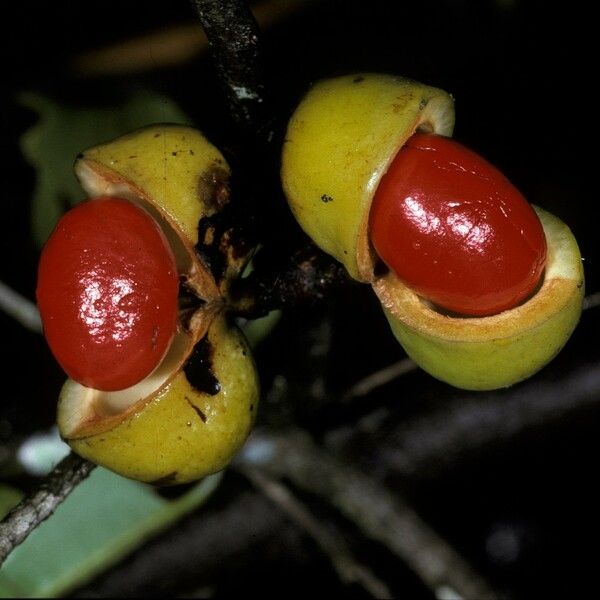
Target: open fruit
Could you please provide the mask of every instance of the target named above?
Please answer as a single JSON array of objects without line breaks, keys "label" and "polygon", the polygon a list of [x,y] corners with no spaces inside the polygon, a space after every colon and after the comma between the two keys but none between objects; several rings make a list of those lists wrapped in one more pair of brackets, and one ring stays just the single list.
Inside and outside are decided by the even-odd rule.
[{"label": "open fruit", "polygon": [[[282,181],[291,208],[301,226],[320,247],[343,263],[351,276],[373,286],[397,338],[416,362],[433,375],[458,387],[482,390],[508,386],[529,376],[546,364],[562,347],[574,329],[582,310],[583,274],[580,254],[573,236],[565,225],[547,213],[538,210],[547,247],[538,252],[538,258],[547,255],[546,269],[539,289],[535,288],[543,263],[534,256],[531,285],[523,287],[518,306],[500,305],[500,313],[472,318],[457,317],[437,308],[401,282],[393,270],[382,273],[369,228],[372,205],[382,179],[409,138],[418,132],[451,136],[454,122],[453,100],[447,93],[402,78],[376,74],[357,74],[320,82],[313,87],[300,103],[289,123],[282,158]],[[469,315],[488,314],[494,302],[480,311],[472,296],[469,300]]]},{"label": "open fruit", "polygon": [[124,389],[95,389],[68,379],[61,391],[58,408],[58,424],[61,435],[77,453],[122,475],[159,485],[176,484],[198,479],[223,468],[242,445],[252,426],[258,400],[258,380],[252,357],[243,336],[228,320],[225,313],[227,285],[243,266],[245,257],[227,244],[231,232],[215,230],[214,219],[227,203],[229,167],[220,153],[197,130],[175,125],[160,125],[146,128],[86,151],[76,160],[75,171],[88,196],[119,198],[143,209],[161,229],[173,254],[179,281],[179,307],[175,333],[162,361],[146,377]]},{"label": "open fruit", "polygon": [[542,284],[535,294],[526,302],[516,307],[491,316],[474,318],[453,317],[439,311],[390,273],[376,280],[373,287],[381,302],[393,332],[408,354],[425,370],[437,378],[464,389],[485,390],[507,386],[529,377],[550,361],[560,350],[574,329],[580,317],[584,292],[582,261],[576,241],[568,227],[550,213],[536,208],[545,232],[548,248],[548,258]]}]

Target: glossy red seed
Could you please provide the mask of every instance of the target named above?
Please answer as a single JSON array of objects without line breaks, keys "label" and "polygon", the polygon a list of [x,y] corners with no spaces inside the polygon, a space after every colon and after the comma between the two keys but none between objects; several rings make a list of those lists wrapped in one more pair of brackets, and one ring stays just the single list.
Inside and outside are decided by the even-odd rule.
[{"label": "glossy red seed", "polygon": [[56,359],[70,377],[86,386],[103,390],[123,389],[140,381],[158,365],[170,345],[177,323],[179,278],[173,254],[164,235],[154,220],[147,212],[124,199],[104,197],[89,200],[78,205],[63,216],[42,251],[38,273],[37,298],[47,341]]},{"label": "glossy red seed", "polygon": [[370,213],[371,240],[378,255],[397,276],[417,293],[446,310],[469,316],[482,316],[494,314],[518,305],[534,292],[540,281],[546,263],[546,242],[542,226],[532,207],[502,173],[478,155],[451,139],[431,134],[418,133],[413,135],[397,155],[378,186]]}]

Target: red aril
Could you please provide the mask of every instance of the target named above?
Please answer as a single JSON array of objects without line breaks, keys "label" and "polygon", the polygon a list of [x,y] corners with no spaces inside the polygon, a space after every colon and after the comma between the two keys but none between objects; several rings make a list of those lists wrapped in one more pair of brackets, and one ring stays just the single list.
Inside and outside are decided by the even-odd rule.
[{"label": "red aril", "polygon": [[533,293],[539,284],[546,263],[546,241],[542,226],[534,210],[519,191],[493,166],[478,155],[451,139],[433,134],[417,133],[411,137],[395,158],[378,186],[370,212],[370,231],[372,243],[378,255],[397,276],[417,293],[443,309],[467,316],[483,316],[495,314],[517,306]]},{"label": "red aril", "polygon": [[38,270],[37,299],[42,318],[45,336],[56,359],[71,378],[88,387],[103,390],[118,390],[134,385],[154,370],[166,353],[175,332],[177,323],[179,278],[173,253],[162,231],[149,213],[123,198],[99,197],[79,204],[62,217],[43,249]]}]

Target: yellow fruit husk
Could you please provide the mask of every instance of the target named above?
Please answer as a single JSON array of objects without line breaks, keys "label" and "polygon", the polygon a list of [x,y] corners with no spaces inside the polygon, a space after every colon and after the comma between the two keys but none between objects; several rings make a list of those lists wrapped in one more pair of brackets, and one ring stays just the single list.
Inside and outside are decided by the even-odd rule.
[{"label": "yellow fruit husk", "polygon": [[[87,388],[71,380],[66,382],[60,394],[57,419],[61,435],[77,453],[124,476],[160,485],[178,484],[198,479],[224,468],[245,441],[254,420],[259,396],[258,378],[251,353],[241,332],[228,324],[225,313],[227,285],[243,266],[245,258],[216,241],[219,251],[225,251],[225,269],[219,282],[201,255],[208,242],[199,238],[199,223],[219,212],[228,202],[229,167],[221,154],[198,130],[178,125],[154,125],[87,150],[76,161],[75,172],[88,196],[110,195],[125,198],[147,210],[162,228],[175,254],[179,273],[198,298],[192,314],[181,313],[182,320],[167,355],[151,375],[132,387],[115,392],[104,392]],[[205,378],[214,385],[210,390],[198,384]],[[200,349],[211,354],[196,360],[195,353]]]},{"label": "yellow fruit husk", "polygon": [[487,390],[509,386],[530,376],[547,364],[561,349],[572,333],[581,315],[584,292],[584,277],[581,257],[576,241],[568,227],[553,215],[536,207],[546,235],[548,250],[548,259],[543,284],[531,299],[517,307],[492,316],[480,318],[454,318],[438,312],[390,273],[376,281],[373,287],[381,302],[393,333],[409,355],[425,370],[435,377],[462,389]]},{"label": "yellow fruit husk", "polygon": [[255,418],[259,397],[259,383],[250,350],[241,332],[227,325],[224,317],[217,317],[209,327],[208,342],[212,350],[210,369],[220,387],[219,393],[213,395],[197,389],[190,383],[184,370],[179,371],[171,382],[143,401],[107,430],[88,435],[76,431],[67,433],[64,429],[76,404],[82,402],[88,390],[70,379],[66,382],[61,393],[58,408],[58,425],[73,450],[81,456],[106,467],[126,477],[160,485],[179,484],[199,479],[224,468],[246,440]]},{"label": "yellow fruit husk", "polygon": [[219,151],[199,131],[185,126],[164,124],[146,127],[87,150],[79,156],[75,164],[75,172],[83,188],[90,197],[105,195],[125,198],[141,206],[153,215],[162,228],[175,254],[179,272],[186,274],[189,285],[203,298],[208,300],[220,297],[219,286],[206,266],[199,261],[194,249],[198,241],[198,226],[202,219],[214,215],[228,199],[227,183],[230,173],[229,166]]},{"label": "yellow fruit husk", "polygon": [[226,181],[230,174],[230,169],[222,155],[199,131],[189,127],[177,125],[154,125],[136,131],[85,151],[76,161],[75,172],[89,196],[103,195],[117,195],[128,186],[152,203],[178,232],[184,235],[192,246],[198,242],[198,224],[202,217],[211,215],[219,210],[218,199],[212,200],[214,187]]},{"label": "yellow fruit husk", "polygon": [[289,205],[300,225],[316,244],[343,264],[353,278],[363,281],[373,281],[373,260],[367,233],[370,205],[380,180],[398,151],[415,130],[422,129],[448,136],[452,134],[454,119],[453,100],[446,92],[399,77],[374,74],[357,74],[324,81],[316,84],[302,100],[289,122],[282,155],[282,181]]}]

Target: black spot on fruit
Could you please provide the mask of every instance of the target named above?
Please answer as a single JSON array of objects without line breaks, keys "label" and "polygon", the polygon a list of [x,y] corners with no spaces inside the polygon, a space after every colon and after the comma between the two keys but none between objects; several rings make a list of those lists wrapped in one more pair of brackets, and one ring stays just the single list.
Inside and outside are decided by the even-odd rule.
[{"label": "black spot on fruit", "polygon": [[207,418],[203,411],[200,408],[194,404],[186,397],[186,400],[190,406],[197,414],[204,424],[207,422]]},{"label": "black spot on fruit", "polygon": [[220,391],[221,386],[212,369],[212,361],[213,349],[206,335],[195,347],[190,357],[187,361],[184,367],[184,373],[190,385],[200,392],[210,395],[215,395]]}]

